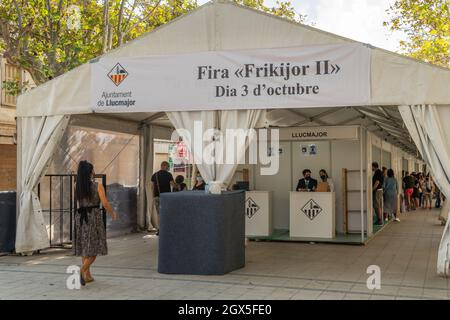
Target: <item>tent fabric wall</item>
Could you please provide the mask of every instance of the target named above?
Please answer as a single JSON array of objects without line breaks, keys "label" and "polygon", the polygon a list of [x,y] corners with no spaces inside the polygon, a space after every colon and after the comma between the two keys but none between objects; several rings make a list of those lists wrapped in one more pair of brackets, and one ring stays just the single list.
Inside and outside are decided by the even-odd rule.
[{"label": "tent fabric wall", "polygon": [[18,148],[22,154],[20,190],[20,209],[17,222],[16,237],[16,252],[21,253],[47,248],[49,244],[48,234],[45,225],[39,200],[34,191],[49,164],[53,154],[63,135],[68,125],[70,118],[69,116],[51,116],[47,117],[31,117],[21,118],[21,144]]},{"label": "tent fabric wall", "polygon": [[90,64],[84,64],[76,68],[27,92],[20,95],[17,102],[17,117],[23,117],[60,115],[86,114],[92,113],[90,102]]},{"label": "tent fabric wall", "polygon": [[[222,188],[227,188],[237,168],[237,164],[227,164],[225,158],[218,162],[217,161],[220,157],[228,152],[227,147],[231,145],[230,141],[226,141],[226,131],[230,129],[243,129],[246,133],[248,129],[254,129],[263,114],[262,110],[235,110],[231,111],[209,111],[187,112],[168,112],[167,114],[179,134],[186,143],[202,176],[209,185],[211,193],[219,193]],[[249,142],[248,140],[245,144],[236,143],[233,152],[235,152],[236,160],[240,160],[245,156],[245,152]],[[213,152],[215,159],[205,159],[204,155],[211,144],[214,143]],[[214,131],[210,129],[219,129],[221,134],[221,141],[214,142]],[[197,134],[202,134],[201,146],[194,141],[199,141]],[[201,122],[202,128],[195,126]]]},{"label": "tent fabric wall", "polygon": [[405,124],[422,157],[429,167],[432,173],[436,183],[447,197],[450,196],[450,140],[447,138],[450,137],[450,128],[446,122],[450,117],[450,105],[443,105],[439,106],[433,105],[414,105],[410,106],[400,106],[399,109]]},{"label": "tent fabric wall", "polygon": [[154,157],[154,143],[153,128],[150,126],[144,126],[142,130],[143,130],[143,141],[144,145],[141,148],[143,152],[144,166],[144,181],[149,182],[144,185],[146,202],[145,203],[146,209],[145,207],[146,218],[144,223],[142,227],[145,227],[149,230],[153,228],[159,228],[159,223],[154,206],[153,187],[152,189],[151,180]]},{"label": "tent fabric wall", "polygon": [[[236,110],[234,111],[222,111],[220,119],[220,129],[225,130],[229,129],[234,130],[238,130],[242,129],[248,132],[249,129],[254,129],[260,121],[261,117],[265,117],[265,112],[261,110]],[[235,149],[236,160],[234,164],[224,164],[220,166],[221,168],[217,172],[217,180],[222,181],[227,186],[229,185],[236,170],[239,163],[244,163],[245,152],[248,146],[257,136],[249,135],[245,145],[237,143]],[[231,146],[230,141],[225,141],[224,146],[225,155],[228,151],[225,151],[227,146]]]},{"label": "tent fabric wall", "polygon": [[[429,167],[434,178],[441,191],[446,197],[450,197],[450,139],[450,127],[447,122],[450,117],[450,105],[434,106],[436,105],[413,105],[409,106],[400,106],[399,110],[406,125],[417,147],[423,158]],[[450,219],[447,219],[439,248],[438,256],[437,271],[440,275],[450,276],[450,229],[449,225]]]},{"label": "tent fabric wall", "polygon": [[144,219],[138,219],[141,228],[146,228],[150,230],[153,228],[159,228],[159,218],[157,215],[154,205],[154,200],[151,180],[154,158],[154,139],[171,140],[173,129],[154,125],[144,125],[142,128],[142,137],[141,152],[143,153],[141,158],[143,162],[142,170],[143,182],[141,182],[141,190],[145,196],[143,207],[143,211],[145,212],[145,217],[141,217]]},{"label": "tent fabric wall", "polygon": [[450,100],[450,90],[448,90],[448,84],[450,81],[450,70],[445,68],[439,67],[381,49],[376,48],[372,50],[371,73],[371,105],[375,106],[382,105],[390,105],[394,106],[401,105],[428,104],[447,104]]},{"label": "tent fabric wall", "polygon": [[[214,111],[192,111],[190,112],[167,112],[167,116],[174,126],[180,136],[186,144],[193,157],[194,162],[197,166],[199,171],[206,183],[209,183],[215,180],[215,169],[214,165],[209,165],[203,162],[203,150],[213,139],[213,134],[211,130],[215,128],[215,115],[218,114]],[[201,124],[201,128],[197,127],[200,131],[196,131],[195,126]],[[195,141],[200,141],[201,145],[195,145]],[[198,134],[203,135],[199,137],[195,136]]]}]

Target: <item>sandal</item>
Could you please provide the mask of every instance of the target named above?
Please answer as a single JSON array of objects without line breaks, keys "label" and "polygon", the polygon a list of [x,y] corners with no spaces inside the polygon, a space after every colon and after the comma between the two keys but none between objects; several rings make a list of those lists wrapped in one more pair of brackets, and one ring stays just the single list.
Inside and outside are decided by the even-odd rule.
[{"label": "sandal", "polygon": [[87,285],[86,284],[86,280],[85,280],[81,271],[81,268],[80,271],[80,284],[83,286]]}]

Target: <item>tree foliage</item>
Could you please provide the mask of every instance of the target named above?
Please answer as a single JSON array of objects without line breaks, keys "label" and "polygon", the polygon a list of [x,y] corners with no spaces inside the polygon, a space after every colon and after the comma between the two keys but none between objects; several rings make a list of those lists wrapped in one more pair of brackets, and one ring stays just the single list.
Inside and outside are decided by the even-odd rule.
[{"label": "tree foliage", "polygon": [[153,0],[3,0],[0,4],[0,34],[1,40],[0,49],[9,63],[22,68],[28,71],[36,84],[40,84],[69,70],[125,42],[135,38],[144,33],[194,8],[197,3],[193,0],[175,0],[169,1]]},{"label": "tree foliage", "polygon": [[250,7],[256,9],[260,10],[267,13],[273,14],[277,16],[289,19],[295,21],[304,23],[306,19],[306,15],[301,14],[297,14],[295,10],[290,1],[281,1],[277,0],[275,7],[269,7],[264,4],[264,0],[234,0],[235,3]]},{"label": "tree foliage", "polygon": [[[59,75],[151,30],[166,23],[183,14],[194,9],[198,6],[196,0],[0,0],[0,51],[10,64],[20,67],[28,71],[36,84],[40,84]],[[276,7],[268,7],[264,5],[264,0],[234,0],[238,3],[280,16],[299,21],[304,17],[297,14],[289,1],[277,3]],[[7,87],[12,88],[15,84],[8,84]]]},{"label": "tree foliage", "polygon": [[400,47],[402,51],[412,57],[446,67],[450,67],[450,0],[396,0],[394,4],[387,10],[390,17],[390,21],[383,23],[393,31],[403,31],[407,37],[407,41],[400,41]]}]

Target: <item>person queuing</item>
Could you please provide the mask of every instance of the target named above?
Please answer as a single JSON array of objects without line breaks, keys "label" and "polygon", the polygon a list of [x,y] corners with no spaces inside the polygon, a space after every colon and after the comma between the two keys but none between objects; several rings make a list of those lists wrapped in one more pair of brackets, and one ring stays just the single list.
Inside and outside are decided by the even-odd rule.
[{"label": "person queuing", "polygon": [[[154,200],[154,206],[156,210],[157,215],[159,218],[160,208],[160,194],[164,193],[171,192],[171,187],[176,188],[176,186],[172,175],[169,171],[169,164],[167,161],[163,161],[160,166],[160,170],[153,174],[151,178],[153,192]],[[159,235],[159,227],[158,229],[155,235]]]},{"label": "person queuing", "polygon": [[430,175],[427,175],[424,181],[423,186],[423,194],[422,209],[427,209],[425,208],[431,209],[432,205],[432,196],[434,192],[435,189],[433,181]]},{"label": "person queuing", "polygon": [[304,169],[302,173],[304,178],[300,179],[297,184],[296,191],[308,192],[312,192],[316,191],[318,183],[316,179],[311,178],[311,170],[307,169]]},{"label": "person queuing", "polygon": [[435,208],[441,208],[441,193],[439,188],[437,184],[435,184],[435,197],[436,199],[435,204]]},{"label": "person queuing", "polygon": [[184,184],[184,176],[180,175],[178,175],[175,179],[175,188],[172,190],[175,192],[187,190],[187,186],[185,182]]},{"label": "person queuing", "polygon": [[372,165],[373,178],[372,179],[372,186],[373,194],[372,192],[373,202],[373,207],[375,211],[377,216],[377,220],[376,225],[383,225],[383,216],[382,212],[383,202],[383,188],[382,190],[384,179],[383,174],[379,167],[378,162],[373,162]]},{"label": "person queuing", "polygon": [[419,206],[423,208],[423,204],[425,192],[425,186],[426,180],[423,174],[422,173],[418,173],[417,177],[419,184],[418,189],[419,187]]},{"label": "person queuing", "polygon": [[204,180],[200,174],[198,174],[196,178],[196,182],[192,190],[205,190],[206,185]]},{"label": "person queuing", "polygon": [[388,220],[389,216],[394,216],[394,221],[401,222],[397,215],[397,210],[398,188],[398,183],[394,175],[394,171],[391,169],[387,169],[387,176],[383,182],[383,189],[384,203],[383,205],[385,222]]},{"label": "person queuing", "polygon": [[414,184],[412,196],[413,200],[414,208],[413,210],[420,208],[420,192],[421,194],[420,187],[420,183],[418,174],[414,173],[412,173],[412,175],[414,179]]},{"label": "person queuing", "polygon": [[107,200],[105,191],[102,184],[95,182],[94,177],[95,177],[93,165],[87,161],[81,161],[78,166],[75,190],[75,196],[78,203],[78,209],[74,216],[74,234],[73,249],[74,256],[82,256],[82,265],[80,269],[80,284],[84,286],[89,282],[95,281],[90,272],[90,268],[98,255],[107,255],[108,251],[107,247],[106,230],[102,212],[101,205],[106,209],[107,213],[111,215],[113,221],[117,220],[118,216]]},{"label": "person queuing", "polygon": [[414,189],[414,178],[408,173],[410,172],[406,172],[404,177],[403,180],[403,185],[405,202],[407,210],[408,211],[413,210],[414,206],[412,197]]}]

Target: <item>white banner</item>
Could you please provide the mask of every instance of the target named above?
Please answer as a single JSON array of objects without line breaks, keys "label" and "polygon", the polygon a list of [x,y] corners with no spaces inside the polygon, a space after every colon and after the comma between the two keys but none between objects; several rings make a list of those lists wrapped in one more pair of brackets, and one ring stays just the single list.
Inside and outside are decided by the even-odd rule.
[{"label": "white banner", "polygon": [[217,51],[174,55],[116,58],[103,58],[91,64],[92,109],[96,112],[142,112],[228,109],[322,107],[366,105],[370,102],[370,49],[360,44],[344,44],[268,49],[259,49],[240,51]]}]

